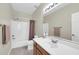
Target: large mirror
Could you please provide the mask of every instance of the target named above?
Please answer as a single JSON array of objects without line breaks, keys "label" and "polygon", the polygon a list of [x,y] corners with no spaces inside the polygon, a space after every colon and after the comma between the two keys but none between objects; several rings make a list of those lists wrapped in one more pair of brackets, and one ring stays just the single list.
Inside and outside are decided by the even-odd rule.
[{"label": "large mirror", "polygon": [[44,15],[44,23],[48,23],[49,27],[49,33],[47,33],[51,36],[56,36],[61,37],[66,39],[71,40],[75,42],[78,42],[79,44],[79,3],[71,3],[67,4],[69,3],[63,3],[66,4],[66,5],[58,9],[55,10],[57,11],[53,11],[54,9],[51,10],[54,12],[51,12],[46,15]]}]

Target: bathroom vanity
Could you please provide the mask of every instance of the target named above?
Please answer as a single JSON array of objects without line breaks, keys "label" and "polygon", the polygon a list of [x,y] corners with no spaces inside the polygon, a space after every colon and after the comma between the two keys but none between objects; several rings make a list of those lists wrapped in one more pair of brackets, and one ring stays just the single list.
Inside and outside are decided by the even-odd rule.
[{"label": "bathroom vanity", "polygon": [[52,43],[50,38],[35,38],[33,39],[34,43],[33,52],[34,55],[79,55],[79,47],[78,49],[79,45],[77,44],[76,44],[66,41],[61,38],[52,37],[52,39],[57,40],[58,38],[58,42],[56,43]]}]

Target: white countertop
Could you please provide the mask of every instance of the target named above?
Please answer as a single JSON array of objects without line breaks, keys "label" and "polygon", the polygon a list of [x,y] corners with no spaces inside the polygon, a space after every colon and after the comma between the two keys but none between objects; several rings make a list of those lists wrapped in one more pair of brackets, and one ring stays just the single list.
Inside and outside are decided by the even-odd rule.
[{"label": "white countertop", "polygon": [[[37,43],[45,50],[50,54],[53,55],[79,55],[79,49],[75,48],[72,47],[62,43],[61,41],[60,43],[61,39],[60,41],[59,39],[57,44],[53,44],[49,38],[34,38],[34,41]],[[55,38],[54,37],[54,39],[55,39]],[[57,38],[56,37],[56,39],[57,39]]]}]

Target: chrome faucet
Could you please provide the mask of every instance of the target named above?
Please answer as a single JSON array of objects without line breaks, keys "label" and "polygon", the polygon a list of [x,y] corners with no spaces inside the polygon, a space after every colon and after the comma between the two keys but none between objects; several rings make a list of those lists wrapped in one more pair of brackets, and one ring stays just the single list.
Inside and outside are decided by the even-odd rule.
[{"label": "chrome faucet", "polygon": [[51,40],[52,43],[57,43],[59,41],[57,40]]}]

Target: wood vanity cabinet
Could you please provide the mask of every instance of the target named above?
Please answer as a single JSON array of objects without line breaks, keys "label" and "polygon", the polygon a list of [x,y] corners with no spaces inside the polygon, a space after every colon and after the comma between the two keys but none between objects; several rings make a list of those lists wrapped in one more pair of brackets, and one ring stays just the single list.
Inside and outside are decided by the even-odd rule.
[{"label": "wood vanity cabinet", "polygon": [[34,41],[33,53],[33,55],[48,55],[50,54],[46,51],[35,42]]}]

